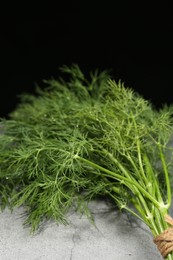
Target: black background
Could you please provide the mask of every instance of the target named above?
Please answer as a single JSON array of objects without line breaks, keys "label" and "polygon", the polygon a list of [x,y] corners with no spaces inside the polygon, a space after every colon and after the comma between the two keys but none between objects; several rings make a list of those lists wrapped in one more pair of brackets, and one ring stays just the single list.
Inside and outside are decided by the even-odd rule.
[{"label": "black background", "polygon": [[1,34],[1,73],[0,117],[7,117],[10,112],[16,107],[19,101],[18,95],[25,92],[34,93],[35,84],[42,85],[42,80],[52,77],[59,77],[59,67],[74,63],[78,64],[85,73],[96,69],[103,70],[111,70],[111,75],[117,80],[121,79],[125,84],[141,94],[145,98],[150,100],[155,107],[159,108],[166,103],[168,104],[173,103],[172,85],[173,69],[173,54],[172,50],[173,42],[172,37],[173,33],[173,29],[171,1],[163,1],[152,5],[141,2],[132,6],[131,1],[123,2],[116,4],[116,1],[111,5],[107,2],[102,1],[102,5],[99,1],[97,6],[83,4],[71,4],[65,3],[63,8],[56,6],[47,7],[43,10],[32,8],[28,13],[23,11],[8,13],[8,7],[1,23],[2,27]]}]

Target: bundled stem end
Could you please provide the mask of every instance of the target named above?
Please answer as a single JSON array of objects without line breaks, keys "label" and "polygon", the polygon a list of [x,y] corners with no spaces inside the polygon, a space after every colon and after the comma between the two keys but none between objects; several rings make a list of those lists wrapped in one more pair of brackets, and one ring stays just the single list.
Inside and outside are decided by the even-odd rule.
[{"label": "bundled stem end", "polygon": [[163,258],[165,258],[169,255],[170,258],[166,258],[168,259],[172,259],[171,253],[173,252],[173,220],[171,216],[167,215],[165,215],[165,221],[171,225],[170,227],[169,227],[165,230],[159,235],[158,235],[154,238],[154,242],[157,246],[157,247]]}]

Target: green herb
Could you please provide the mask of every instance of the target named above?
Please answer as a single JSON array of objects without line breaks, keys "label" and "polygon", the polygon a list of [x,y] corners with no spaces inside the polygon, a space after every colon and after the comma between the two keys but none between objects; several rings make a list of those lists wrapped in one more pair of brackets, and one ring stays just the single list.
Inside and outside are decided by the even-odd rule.
[{"label": "green herb", "polygon": [[[3,132],[0,136],[0,201],[2,209],[8,206],[12,209],[16,207],[25,206],[27,215],[24,225],[30,225],[34,233],[45,220],[52,218],[58,222],[68,224],[66,214],[70,208],[75,206],[76,210],[86,213],[88,217],[92,218],[87,204],[96,196],[104,196],[110,198],[122,210],[126,210],[140,219],[149,227],[154,238],[170,226],[164,218],[169,212],[172,195],[172,179],[170,175],[172,168],[172,156],[173,148],[169,145],[173,133],[172,108],[165,106],[157,111],[150,102],[146,100],[133,90],[125,86],[121,81],[115,82],[106,71],[90,73],[90,77],[88,80],[76,64],[70,67],[64,66],[61,70],[69,75],[69,79],[52,79],[44,81],[46,85],[45,89],[37,88],[37,95],[22,94],[20,105],[10,114],[9,119],[1,119],[1,128]],[[173,259],[173,254],[169,253],[166,259]]]}]

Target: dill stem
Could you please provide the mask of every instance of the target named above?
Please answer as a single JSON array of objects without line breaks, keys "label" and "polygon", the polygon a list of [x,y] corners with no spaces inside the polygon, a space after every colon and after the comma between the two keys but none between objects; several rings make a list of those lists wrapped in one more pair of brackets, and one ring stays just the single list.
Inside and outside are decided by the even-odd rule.
[{"label": "dill stem", "polygon": [[160,156],[162,163],[165,176],[166,185],[167,189],[167,203],[170,207],[171,203],[171,198],[172,200],[171,192],[170,181],[168,172],[167,168],[163,154],[162,150],[160,145],[158,144],[159,149],[160,153]]},{"label": "dill stem", "polygon": [[108,174],[103,176],[111,177],[117,180],[121,180],[125,182],[124,183],[127,187],[127,184],[131,184],[137,187],[141,193],[145,195],[157,208],[161,207],[160,203],[151,195],[135,180],[133,178],[133,180],[128,178],[115,173],[95,163],[77,155],[75,155],[75,158],[80,160],[90,165],[94,168],[101,170],[101,171],[107,173],[105,174]]},{"label": "dill stem", "polygon": [[148,182],[148,181],[144,172],[144,170],[142,160],[141,154],[140,143],[138,136],[137,138],[137,144],[138,158],[140,170],[140,172],[142,176],[142,178],[145,182],[146,185]]},{"label": "dill stem", "polygon": [[151,187],[148,187],[149,192],[155,196],[159,202],[163,204],[163,200],[159,187],[158,181],[153,171],[153,169],[148,157],[146,153],[144,153],[143,158],[145,166],[145,167],[147,178],[149,181],[151,185]]}]

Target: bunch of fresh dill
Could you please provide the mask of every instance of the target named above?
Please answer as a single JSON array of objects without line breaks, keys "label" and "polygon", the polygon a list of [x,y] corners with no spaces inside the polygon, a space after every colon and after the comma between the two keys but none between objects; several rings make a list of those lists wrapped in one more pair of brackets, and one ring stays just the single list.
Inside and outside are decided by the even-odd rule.
[{"label": "bunch of fresh dill", "polygon": [[[88,201],[97,196],[110,197],[120,208],[129,211],[144,222],[150,229],[155,238],[169,226],[164,217],[169,213],[171,202],[171,180],[170,172],[172,165],[172,148],[169,144],[173,132],[172,115],[172,109],[165,108],[158,110],[154,109],[152,104],[131,89],[124,87],[120,80],[117,84],[106,71],[91,73],[89,81],[76,64],[70,67],[65,66],[61,69],[69,76],[68,80],[60,79],[52,79],[45,81],[47,87],[43,90],[37,88],[37,95],[22,95],[20,104],[10,115],[10,119],[1,119],[1,127],[4,131],[0,136],[0,203],[3,210],[7,206],[12,209],[22,205],[26,207],[27,217],[24,223],[31,225],[33,231],[37,230],[44,221],[52,217],[56,222],[67,223],[66,214],[74,204],[77,210],[83,210],[88,216]],[[173,259],[172,253],[168,253],[167,259]]]}]

